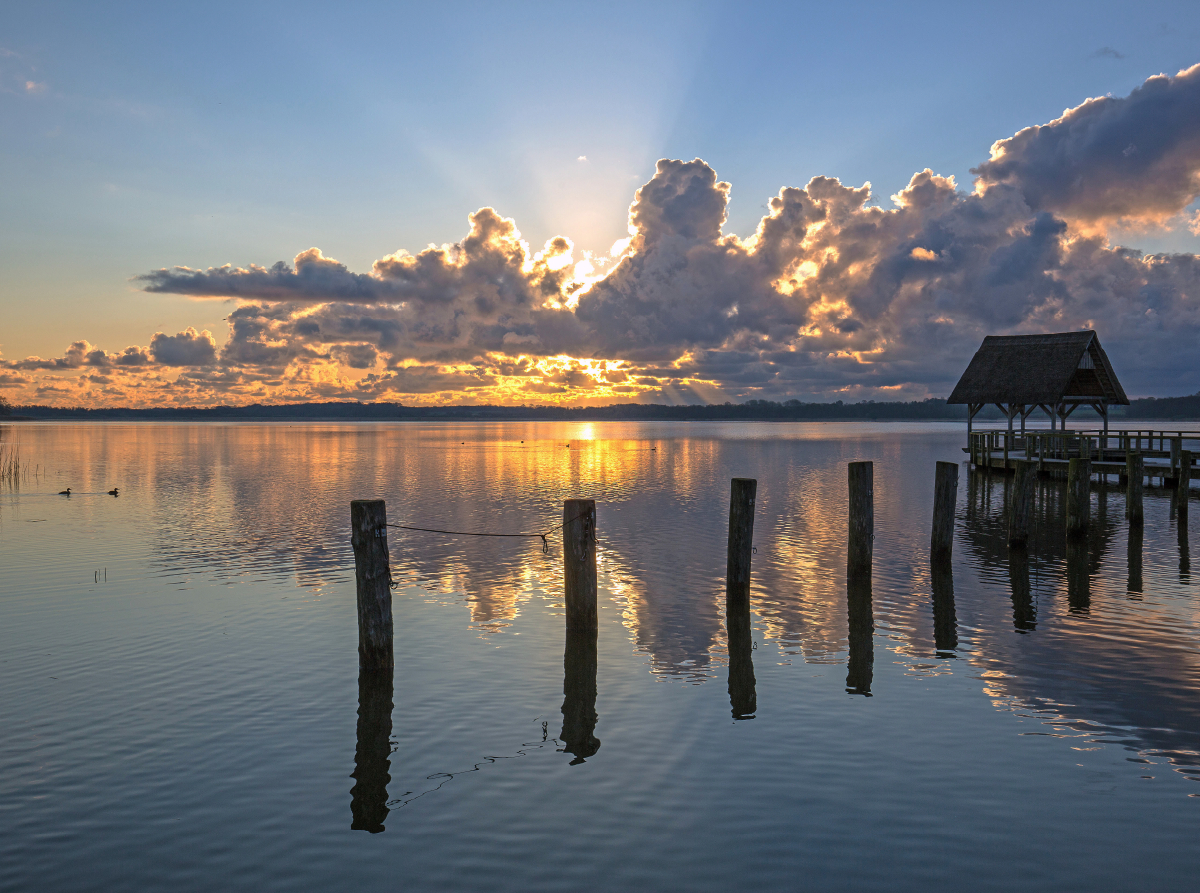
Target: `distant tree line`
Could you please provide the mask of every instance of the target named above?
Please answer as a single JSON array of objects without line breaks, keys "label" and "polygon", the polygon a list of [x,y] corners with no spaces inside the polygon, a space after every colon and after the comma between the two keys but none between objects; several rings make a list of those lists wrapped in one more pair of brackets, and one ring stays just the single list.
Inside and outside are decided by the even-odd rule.
[{"label": "distant tree line", "polygon": [[[966,420],[966,406],[949,406],[944,399],[934,398],[918,401],[819,402],[752,400],[740,403],[676,405],[656,404],[621,404],[592,407],[542,406],[454,406],[416,407],[395,403],[369,403],[347,402],[177,408],[68,408],[33,405],[13,407],[0,397],[0,415],[16,412],[23,418],[54,420],[277,421],[422,421],[715,421],[732,420],[825,421],[848,420]],[[1200,393],[1185,397],[1136,399],[1127,407],[1112,407],[1110,419],[1200,420]],[[1003,418],[999,410],[989,406],[975,418],[993,421]],[[1072,419],[1094,415],[1090,409],[1080,408]]]}]

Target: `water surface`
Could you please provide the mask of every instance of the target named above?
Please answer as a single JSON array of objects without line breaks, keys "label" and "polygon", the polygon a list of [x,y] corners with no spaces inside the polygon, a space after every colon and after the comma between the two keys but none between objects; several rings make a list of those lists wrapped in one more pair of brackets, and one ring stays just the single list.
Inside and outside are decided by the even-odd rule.
[{"label": "water surface", "polygon": [[[919,889],[951,884],[972,889],[1172,889],[1194,884],[1200,796],[1200,638],[1190,558],[1196,540],[1162,491],[1147,490],[1144,532],[1131,538],[1118,487],[1095,487],[1088,541],[1067,544],[1060,483],[1044,482],[1029,556],[1009,556],[1004,529],[1005,478],[962,471],[952,571],[932,574],[927,557],[934,461],[963,461],[961,425],[619,423],[246,425],[10,424],[0,434],[45,473],[0,494],[0,890],[295,889],[519,890]],[[597,499],[600,577],[598,653],[564,642],[560,540],[477,538],[392,530],[396,667],[393,680],[359,676],[349,501],[383,497],[390,522],[451,530],[536,533],[559,525],[565,497]],[[724,609],[724,554],[730,477],[758,478],[749,650],[730,659]],[[875,569],[868,602],[848,600],[845,573],[846,461],[875,462]]]}]

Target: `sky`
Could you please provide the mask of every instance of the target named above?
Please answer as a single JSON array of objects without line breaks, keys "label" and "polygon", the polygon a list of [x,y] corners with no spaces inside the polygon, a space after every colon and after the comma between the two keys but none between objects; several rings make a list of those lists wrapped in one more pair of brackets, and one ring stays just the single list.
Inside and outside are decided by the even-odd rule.
[{"label": "sky", "polygon": [[994,5],[937,3],[335,4],[26,4],[5,10],[0,37],[0,394],[15,404],[142,406],[352,400],[434,405],[944,398],[985,335],[1095,329],[1131,397],[1192,394],[1200,383],[1200,4],[1052,2]]}]

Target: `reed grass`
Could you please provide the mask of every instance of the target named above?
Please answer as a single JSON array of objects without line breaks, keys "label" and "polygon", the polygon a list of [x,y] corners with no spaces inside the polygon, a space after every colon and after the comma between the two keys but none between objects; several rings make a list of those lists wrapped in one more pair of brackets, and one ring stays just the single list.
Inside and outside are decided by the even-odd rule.
[{"label": "reed grass", "polygon": [[44,472],[40,465],[34,466],[28,462],[22,462],[19,442],[15,441],[10,443],[0,443],[0,484],[7,484],[10,489],[16,489],[23,482],[31,478],[40,479]]},{"label": "reed grass", "polygon": [[0,444],[0,482],[6,483],[11,487],[18,485],[20,481],[22,468],[20,457],[19,443]]}]

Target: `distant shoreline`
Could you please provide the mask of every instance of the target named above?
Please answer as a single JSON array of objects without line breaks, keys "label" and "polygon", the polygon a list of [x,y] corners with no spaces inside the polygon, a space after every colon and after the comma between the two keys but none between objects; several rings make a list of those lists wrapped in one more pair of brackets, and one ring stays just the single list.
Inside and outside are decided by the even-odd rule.
[{"label": "distant shoreline", "polygon": [[[966,406],[948,406],[943,398],[920,401],[806,403],[798,401],[778,402],[757,400],[742,403],[677,405],[657,404],[622,404],[592,407],[532,406],[441,406],[417,407],[394,403],[318,403],[208,407],[110,408],[14,406],[14,415],[0,417],[0,423],[22,421],[290,421],[319,422],[378,421],[770,421],[966,421]],[[1130,406],[1111,407],[1110,426],[1141,419],[1200,422],[1200,394],[1184,397],[1135,399]],[[976,416],[977,421],[998,421],[1005,417],[993,406]],[[1081,408],[1072,419],[1100,418],[1089,409]],[[1036,412],[1030,419],[1039,419],[1043,414]]]}]

